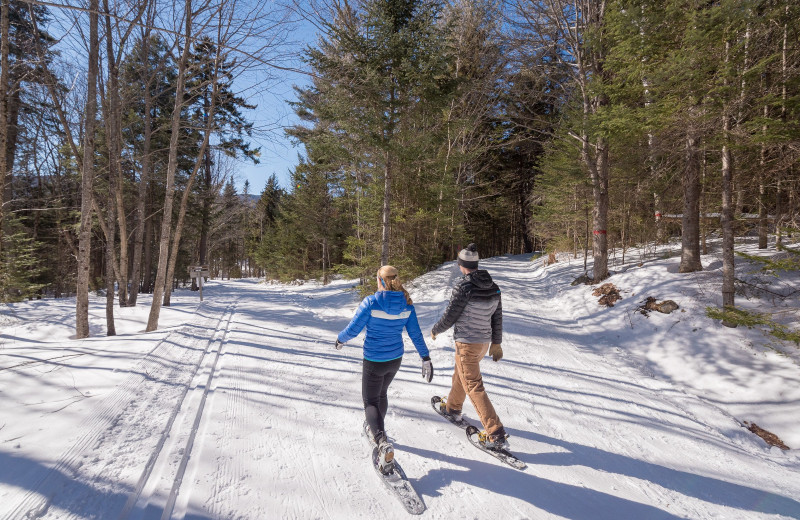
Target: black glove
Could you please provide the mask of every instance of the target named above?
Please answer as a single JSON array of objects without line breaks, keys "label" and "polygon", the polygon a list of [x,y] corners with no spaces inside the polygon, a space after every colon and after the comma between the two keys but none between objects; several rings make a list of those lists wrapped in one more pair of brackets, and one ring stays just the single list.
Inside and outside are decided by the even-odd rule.
[{"label": "black glove", "polygon": [[338,350],[341,350],[344,343],[340,342],[337,337],[335,344],[335,348]]},{"label": "black glove", "polygon": [[432,380],[433,374],[433,367],[431,362],[431,358],[428,356],[422,357],[422,376],[429,384]]}]

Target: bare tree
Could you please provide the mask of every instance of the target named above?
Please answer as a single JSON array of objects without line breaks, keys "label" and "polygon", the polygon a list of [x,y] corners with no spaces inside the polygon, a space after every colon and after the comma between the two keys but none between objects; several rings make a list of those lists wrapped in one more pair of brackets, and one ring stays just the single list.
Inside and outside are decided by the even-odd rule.
[{"label": "bare tree", "polygon": [[[723,307],[734,306],[735,301],[734,270],[734,240],[733,217],[733,163],[730,143],[731,125],[731,118],[729,106],[726,102],[722,109],[722,137],[723,143],[721,151],[722,195],[722,212],[721,217],[723,264],[723,275],[722,298]],[[725,64],[730,60],[730,40],[725,40]],[[725,82],[727,87],[727,78]]]},{"label": "bare tree", "polygon": [[76,291],[76,338],[89,337],[88,307],[89,303],[88,295],[91,242],[91,236],[95,140],[95,125],[97,109],[97,83],[99,62],[98,14],[99,10],[99,0],[89,0],[89,45],[86,106],[85,113],[83,151],[81,174],[81,214],[79,235],[77,284]]},{"label": "bare tree", "polygon": [[158,323],[165,287],[169,255],[175,185],[175,177],[178,160],[178,145],[181,123],[181,113],[184,102],[187,66],[191,44],[194,13],[191,0],[185,0],[183,19],[185,23],[183,37],[183,48],[178,64],[176,92],[171,122],[171,131],[165,191],[165,200],[162,219],[158,264],[152,302],[147,324],[146,331],[152,331],[158,329]]},{"label": "bare tree", "polygon": [[119,227],[120,246],[119,261],[115,263],[115,271],[119,286],[119,306],[127,306],[128,302],[127,288],[129,279],[128,274],[129,257],[128,250],[129,238],[123,193],[124,183],[121,164],[122,156],[122,103],[119,80],[119,71],[128,39],[137,25],[151,2],[141,1],[133,7],[133,18],[121,27],[119,21],[126,20],[126,16],[112,15],[108,0],[103,0],[105,15],[107,76],[104,112],[108,145],[109,169],[109,230],[113,236],[113,228],[115,219]]},{"label": "bare tree", "polygon": [[[152,156],[151,152],[153,127],[152,102],[153,104],[152,85],[158,74],[145,66],[145,73],[143,89],[144,112],[143,117],[143,140],[140,171],[137,194],[137,200],[135,212],[136,220],[136,227],[134,233],[134,247],[131,278],[131,285],[129,294],[128,305],[136,306],[140,283],[145,229],[150,221],[145,214],[145,208],[152,167]],[[152,1],[148,6],[146,21],[141,31],[141,64],[149,64],[151,36],[155,15],[155,5]]]}]

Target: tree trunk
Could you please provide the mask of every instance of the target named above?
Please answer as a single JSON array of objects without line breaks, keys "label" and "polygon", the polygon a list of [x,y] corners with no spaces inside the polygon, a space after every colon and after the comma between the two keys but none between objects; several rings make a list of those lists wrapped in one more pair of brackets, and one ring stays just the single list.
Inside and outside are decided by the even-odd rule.
[{"label": "tree trunk", "polygon": [[686,137],[685,160],[684,174],[682,178],[684,200],[682,220],[681,261],[679,267],[679,273],[688,273],[702,270],[700,243],[700,194],[701,190],[700,175],[700,162],[697,138],[693,127],[690,123]]},{"label": "tree trunk", "polygon": [[[219,96],[219,80],[218,73],[221,60],[219,45],[216,45],[217,53],[214,60],[214,66],[211,80],[212,84],[211,100],[204,96],[204,139],[198,152],[193,169],[188,180],[182,196],[177,224],[173,241],[167,275],[167,280],[173,280],[184,222],[192,187],[195,179],[203,164],[205,164],[207,179],[210,168],[209,150],[210,146],[210,138],[214,124],[216,103]],[[167,291],[164,296],[164,305],[169,307],[171,298],[171,291]],[[210,182],[206,185],[211,187]],[[194,284],[196,279],[192,278]],[[208,192],[205,197],[208,198]]]},{"label": "tree trunk", "polygon": [[[129,306],[136,306],[141,277],[145,230],[148,226],[152,226],[151,221],[145,214],[152,159],[151,154],[152,130],[152,99],[148,88],[146,87],[143,146],[142,165],[138,188],[138,196],[136,210],[136,218],[137,226],[135,231],[132,274],[131,278],[132,282],[129,294]],[[147,280],[147,286],[149,286],[149,268],[145,273]]]},{"label": "tree trunk", "polygon": [[[172,282],[179,252],[180,241],[189,199],[194,181],[201,166],[206,149],[208,147],[211,133],[211,121],[213,121],[213,108],[211,116],[207,121],[204,140],[202,144],[192,172],[188,180],[182,196],[177,222],[174,233],[166,279]],[[171,291],[165,291],[163,306],[169,306],[171,298]],[[216,85],[216,77],[214,80]]]},{"label": "tree trunk", "polygon": [[[152,267],[153,253],[152,249],[154,229],[155,226],[153,218],[146,218],[144,224],[145,228],[144,237],[143,250],[142,254],[143,258],[143,267],[142,291],[148,293],[152,293]],[[152,214],[152,190],[148,190],[148,203],[146,207],[147,215]]]},{"label": "tree trunk", "polygon": [[154,9],[148,12],[148,21],[142,34],[142,63],[146,68],[145,72],[147,79],[144,85],[144,107],[142,164],[138,188],[136,211],[136,228],[134,234],[134,241],[131,283],[128,302],[129,306],[136,306],[141,278],[144,234],[146,215],[145,211],[150,177],[152,159],[151,154],[152,130],[152,102],[151,87],[156,75],[149,70],[146,64],[149,64],[150,44],[150,30],[153,25]]},{"label": "tree trunk", "polygon": [[171,233],[174,196],[174,184],[177,167],[177,157],[181,115],[184,98],[187,63],[191,44],[192,8],[192,0],[186,0],[184,9],[185,23],[184,48],[179,62],[175,100],[172,117],[170,143],[166,182],[165,202],[162,219],[158,264],[152,302],[147,324],[146,331],[152,331],[157,329],[161,306],[164,292],[167,288],[165,284],[169,283],[171,289],[171,280],[166,279],[167,270],[169,259],[169,249]]},{"label": "tree trunk", "polygon": [[[722,134],[723,142],[721,154],[722,184],[722,213],[721,217],[722,237],[723,274],[722,293],[722,301],[723,307],[731,307],[735,305],[734,264],[734,240],[733,217],[733,171],[732,156],[729,144],[731,125],[730,116],[726,105],[723,109],[722,122]],[[725,45],[725,62],[727,63],[731,44],[726,40]]]},{"label": "tree trunk", "polygon": [[381,265],[387,265],[389,261],[390,219],[390,197],[392,170],[392,153],[387,151],[385,155],[386,159],[385,168],[385,181],[383,203],[382,228]]},{"label": "tree trunk", "polygon": [[19,82],[12,79],[7,96],[7,113],[5,128],[5,157],[4,161],[5,167],[5,175],[3,199],[7,205],[6,209],[11,210],[8,206],[13,200],[13,169],[18,140],[19,129],[18,125],[21,105],[20,92],[21,86]]},{"label": "tree trunk", "polygon": [[[785,3],[785,20],[783,26],[781,61],[781,106],[780,117],[782,122],[786,123],[788,115],[787,105],[788,97],[787,85],[788,81],[788,39],[789,2]],[[782,200],[783,174],[779,171],[777,180],[776,197],[775,232],[776,232],[776,249],[780,250],[783,245],[782,228],[784,211]]]},{"label": "tree trunk", "polygon": [[[722,292],[723,306],[731,306],[735,305],[734,296],[735,292],[734,279],[734,240],[733,217],[733,196],[732,189],[733,172],[732,157],[729,145],[725,143],[722,148],[722,214],[721,223],[723,240],[722,244],[723,252],[723,281]],[[730,131],[729,122],[723,122],[725,136]]]},{"label": "tree trunk", "polygon": [[5,186],[7,179],[6,159],[8,138],[8,127],[5,123],[8,119],[8,107],[9,103],[8,96],[10,83],[9,64],[9,29],[10,25],[9,18],[10,0],[0,0],[0,7],[0,191],[0,227],[0,261],[3,257],[2,255],[4,219]]},{"label": "tree trunk", "polygon": [[[199,253],[199,264],[204,266],[207,260],[208,244],[208,235],[210,227],[211,208],[213,203],[211,157],[211,151],[210,147],[206,147],[204,157],[204,178],[203,201]],[[204,99],[204,109],[207,116],[209,107],[209,102],[206,96]],[[193,280],[193,287],[196,282]]]},{"label": "tree trunk", "polygon": [[[114,220],[119,227],[120,247],[117,270],[119,277],[118,281],[119,301],[120,306],[124,307],[128,305],[128,235],[123,193],[124,185],[121,163],[122,147],[121,98],[120,100],[118,64],[114,52],[113,28],[110,15],[108,0],[104,0],[104,7],[106,23],[106,48],[108,73],[107,91],[106,95],[105,126],[107,134],[109,163],[109,186],[113,188],[112,196],[115,200],[110,200],[108,222],[110,232],[113,240],[115,235]],[[112,207],[116,209],[116,219],[111,211]],[[112,239],[112,249],[115,245]]]},{"label": "tree trunk", "polygon": [[[114,289],[115,273],[114,265],[116,261],[115,256],[115,213],[114,209],[115,203],[115,192],[116,184],[113,171],[109,167],[109,184],[107,220],[106,249],[106,267],[105,271],[106,285],[106,308],[107,336],[112,336],[116,335],[114,319],[114,301],[115,293]],[[98,218],[102,218],[100,212],[98,212]]]},{"label": "tree trunk", "polygon": [[97,82],[99,63],[98,18],[99,4],[98,0],[89,0],[89,21],[90,19],[88,70],[87,77],[87,98],[85,112],[81,191],[81,212],[79,236],[79,249],[76,291],[76,338],[81,339],[89,336],[88,309],[89,305],[89,277],[91,249],[92,206],[95,146],[95,123],[97,108]]},{"label": "tree trunk", "polygon": [[658,193],[653,193],[654,199],[654,215],[656,226],[656,244],[660,244],[664,242],[664,229],[662,217],[662,205],[661,198]]},{"label": "tree trunk", "polygon": [[[758,209],[759,207],[758,232],[758,249],[766,249],[768,246],[768,233],[769,227],[768,223],[767,190],[767,167],[768,161],[766,144],[762,144],[760,152],[759,169],[758,178],[759,186]],[[765,105],[763,108],[763,113],[765,120],[769,117],[769,108]],[[767,128],[765,124],[762,128],[762,135],[767,133]]]},{"label": "tree trunk", "polygon": [[609,276],[608,267],[608,241],[607,232],[609,201],[608,192],[609,180],[608,146],[605,138],[598,138],[596,146],[596,160],[595,164],[596,176],[593,182],[593,191],[594,205],[592,213],[593,223],[593,280],[596,284]]}]

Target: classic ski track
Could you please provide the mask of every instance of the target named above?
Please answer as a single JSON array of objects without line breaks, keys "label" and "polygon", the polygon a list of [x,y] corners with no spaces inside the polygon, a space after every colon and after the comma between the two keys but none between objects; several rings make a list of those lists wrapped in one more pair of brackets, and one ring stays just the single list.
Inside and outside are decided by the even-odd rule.
[{"label": "classic ski track", "polygon": [[[213,360],[208,369],[209,373],[207,378],[204,382],[200,402],[194,412],[194,419],[185,445],[182,449],[181,459],[176,473],[173,480],[169,498],[164,508],[163,518],[172,518],[176,500],[185,476],[187,468],[203,415],[210,390],[214,386],[215,376],[219,375],[217,369],[221,354],[224,350],[232,321],[238,301],[229,308],[227,317],[226,324],[221,334],[218,347],[215,353],[209,348],[206,354],[213,356]],[[181,513],[179,517],[184,517]]]},{"label": "classic ski track", "polygon": [[[136,465],[138,451],[130,446],[142,441],[141,425],[145,423],[151,409],[157,411],[164,396],[162,392],[146,393],[151,385],[177,388],[187,384],[186,366],[197,368],[202,358],[193,347],[202,340],[191,335],[199,329],[214,330],[221,319],[216,315],[204,316],[209,306],[199,306],[192,322],[168,334],[149,351],[118,386],[96,406],[86,419],[81,435],[48,471],[38,478],[17,505],[4,516],[3,520],[29,519],[45,517],[57,495],[70,503],[80,503],[82,511],[93,508],[81,494],[70,493],[69,489],[74,481],[81,481],[85,486],[98,488],[112,494],[125,492],[114,485],[110,477],[118,474],[120,469]],[[58,518],[67,518],[75,514],[67,516],[59,514]]]},{"label": "classic ski track", "polygon": [[[245,394],[251,389],[248,374],[235,364],[237,354],[225,349],[219,366],[220,376],[215,382],[215,386],[223,381],[231,387],[219,395],[216,388],[210,404],[211,411],[220,405],[219,401],[223,401],[224,416],[224,422],[220,438],[225,439],[231,439],[239,431],[249,431],[251,416],[247,411]],[[242,467],[236,463],[233,456],[217,456],[218,465],[212,487],[213,491],[206,501],[212,519],[237,518],[236,511],[231,509],[232,497],[242,493],[236,486],[237,482],[243,484],[244,476]],[[248,451],[260,452],[256,449],[236,451],[235,456],[246,456]],[[194,489],[190,487],[185,494],[187,502],[192,498]],[[234,372],[234,376],[230,378],[230,372]]]},{"label": "classic ski track", "polygon": [[[248,356],[238,349],[234,338],[225,350],[219,369],[220,376],[214,381],[227,387],[224,392],[215,391],[210,400],[210,408],[222,410],[222,435],[217,435],[215,440],[207,437],[201,450],[207,448],[206,455],[197,459],[213,457],[217,463],[209,484],[213,491],[207,499],[192,502],[193,489],[187,489],[184,507],[188,508],[191,501],[194,513],[200,505],[203,512],[213,519],[228,520],[234,518],[256,518],[275,515],[277,511],[265,511],[259,506],[257,511],[247,511],[237,507],[240,497],[253,492],[258,493],[262,490],[250,488],[241,461],[249,457],[263,458],[269,438],[277,444],[277,451],[293,450],[296,445],[296,437],[292,435],[281,435],[271,431],[268,435],[247,435],[252,429],[252,413],[248,413],[249,393],[258,394],[267,385],[275,397],[284,400],[292,398],[280,385],[268,385],[271,380],[282,381],[287,374],[274,368],[281,366],[261,363],[254,366],[247,363]],[[327,514],[329,497],[320,491],[320,482],[326,481],[318,469],[328,461],[325,453],[319,454],[314,450],[308,450],[308,461],[297,466],[299,481],[306,492],[297,492],[307,500],[284,500],[281,515],[285,518],[331,517]],[[292,293],[281,292],[282,299],[302,312],[314,314],[303,303],[304,298]],[[285,424],[297,423],[298,411],[291,407],[279,407],[287,417],[270,417]],[[313,381],[313,368],[305,368],[303,373],[288,374],[304,382]],[[194,477],[185,481],[197,482],[206,477],[200,468],[196,467],[190,472]],[[316,386],[309,394],[321,399],[328,390],[323,387]],[[315,412],[312,423],[321,427],[326,419]],[[241,324],[236,328],[243,333],[253,332],[247,324]],[[215,431],[210,422],[215,419],[210,415],[203,424],[210,431]],[[292,330],[300,335],[306,332],[307,326]],[[308,329],[312,337],[319,332],[315,329]],[[242,434],[247,436],[243,444],[238,436]]]}]

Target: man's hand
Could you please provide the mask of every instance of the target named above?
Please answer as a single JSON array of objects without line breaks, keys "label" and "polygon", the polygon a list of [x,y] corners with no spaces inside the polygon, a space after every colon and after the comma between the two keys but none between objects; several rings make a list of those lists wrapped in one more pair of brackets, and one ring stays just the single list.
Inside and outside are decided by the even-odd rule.
[{"label": "man's hand", "polygon": [[494,343],[490,345],[489,353],[492,357],[493,361],[498,362],[503,356],[503,352],[500,344]]},{"label": "man's hand", "polygon": [[431,337],[433,341],[435,341],[437,336],[432,330],[431,332]]},{"label": "man's hand", "polygon": [[335,344],[335,348],[338,350],[341,350],[344,344],[345,343],[340,342],[337,337]]}]

